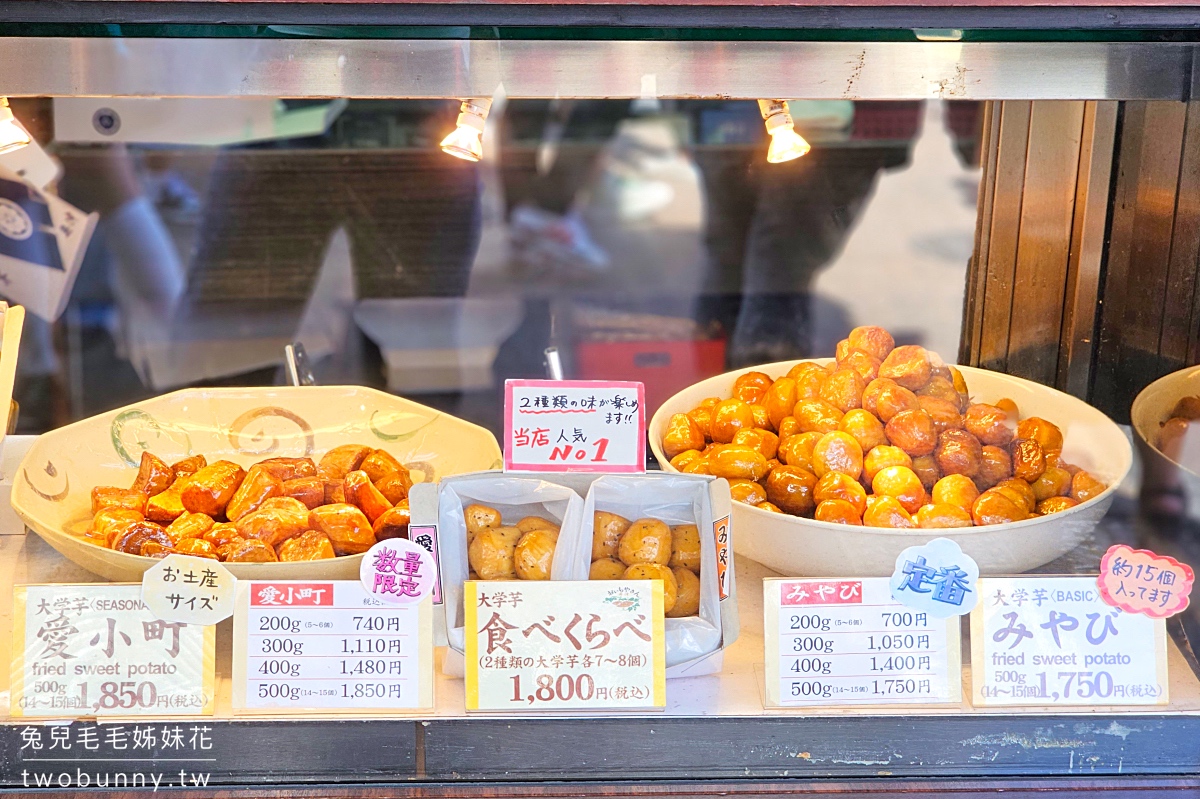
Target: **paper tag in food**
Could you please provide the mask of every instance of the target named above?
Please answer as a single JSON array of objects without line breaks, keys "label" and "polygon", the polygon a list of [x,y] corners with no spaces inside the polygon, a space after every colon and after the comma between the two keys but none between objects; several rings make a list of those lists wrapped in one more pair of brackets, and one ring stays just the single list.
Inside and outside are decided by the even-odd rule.
[{"label": "paper tag in food", "polygon": [[1166,622],[1140,613],[1127,613],[1103,601],[1094,576],[1075,577],[1034,577],[986,578],[979,580],[980,602],[971,615],[973,702],[979,706],[1143,705],[1168,703]]},{"label": "paper tag in food", "polygon": [[1188,608],[1195,577],[1193,569],[1172,557],[1158,555],[1148,550],[1136,550],[1124,544],[1111,546],[1102,559],[1097,583],[1101,598],[1107,603],[1129,613],[1141,613],[1154,618],[1167,618]]},{"label": "paper tag in food", "polygon": [[435,605],[442,605],[442,600],[439,553],[438,546],[438,528],[436,524],[420,525],[409,525],[409,539],[423,548],[431,555],[436,566],[435,573],[435,580],[432,591],[433,600]]},{"label": "paper tag in food", "polygon": [[724,600],[729,597],[730,589],[729,584],[732,565],[731,561],[732,553],[729,544],[730,518],[726,516],[713,522],[716,545],[717,571],[720,600]]},{"label": "paper tag in food", "polygon": [[156,617],[165,621],[181,622],[197,625],[214,625],[233,615],[237,579],[225,566],[214,560],[177,554],[173,554],[164,558],[144,572],[141,587],[141,598]]},{"label": "paper tag in food", "polygon": [[420,603],[424,598],[433,594],[437,584],[437,566],[432,553],[421,545],[405,539],[395,538],[378,542],[364,554],[360,567],[360,582],[368,595],[384,603],[396,605],[410,605]]},{"label": "paper tag in food", "polygon": [[970,556],[966,555],[954,540],[939,538],[922,545],[907,548],[897,558],[894,572],[890,582],[892,597],[902,604],[937,618],[946,618],[969,613],[979,599],[975,585],[979,577],[978,565]]},{"label": "paper tag in food", "polygon": [[505,469],[510,471],[627,473],[645,471],[646,427],[644,385],[636,382],[585,381],[508,380],[505,387]]},{"label": "paper tag in food", "polygon": [[764,581],[764,626],[767,700],[770,704],[784,706],[868,705],[960,702],[962,694],[960,671],[960,625],[957,617],[945,619],[906,607],[892,598],[888,578],[856,579],[769,579]]},{"label": "paper tag in food", "polygon": [[343,709],[396,711],[427,708],[433,705],[433,673],[432,604],[430,598],[418,604],[396,605],[372,597],[358,581],[244,581],[239,587],[234,625],[234,708],[241,710],[283,710]]},{"label": "paper tag in food", "polygon": [[466,582],[464,591],[466,643],[465,649],[467,710],[525,712],[555,710],[624,710],[665,708],[665,647],[662,581]]},{"label": "paper tag in food", "polygon": [[11,711],[14,716],[160,716],[212,714],[214,704],[215,628],[156,618],[141,598],[141,587],[135,584],[21,585],[15,587]]}]

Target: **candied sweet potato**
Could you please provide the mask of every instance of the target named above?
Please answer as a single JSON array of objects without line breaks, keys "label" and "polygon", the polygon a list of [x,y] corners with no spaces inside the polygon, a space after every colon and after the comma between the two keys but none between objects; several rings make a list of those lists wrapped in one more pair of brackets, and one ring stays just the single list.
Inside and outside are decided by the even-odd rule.
[{"label": "candied sweet potato", "polygon": [[283,495],[283,484],[276,476],[260,464],[256,464],[249,469],[241,483],[227,504],[225,514],[230,521],[236,521],[259,507],[268,499]]},{"label": "candied sweet potato", "polygon": [[184,508],[190,512],[206,514],[213,517],[223,516],[227,506],[247,473],[238,465],[230,461],[220,460],[203,467],[188,479],[181,492],[181,501]]},{"label": "candied sweet potato", "polygon": [[314,530],[309,530],[280,544],[276,551],[279,562],[293,562],[310,561],[335,558],[335,554],[332,544],[329,539],[324,533]]},{"label": "candied sweet potato", "polygon": [[370,522],[360,509],[350,504],[334,504],[320,507],[309,512],[309,527],[323,531],[329,538],[337,555],[361,554],[377,542]]},{"label": "candied sweet potato", "polygon": [[142,452],[139,470],[131,489],[140,492],[149,497],[166,490],[173,484],[175,477],[174,470],[160,458],[147,451]]},{"label": "candied sweet potato", "polygon": [[310,514],[317,511],[310,511],[301,501],[288,497],[274,497],[267,500],[256,510],[242,517],[235,523],[240,536],[244,538],[262,540],[273,549],[284,541],[310,529]]}]

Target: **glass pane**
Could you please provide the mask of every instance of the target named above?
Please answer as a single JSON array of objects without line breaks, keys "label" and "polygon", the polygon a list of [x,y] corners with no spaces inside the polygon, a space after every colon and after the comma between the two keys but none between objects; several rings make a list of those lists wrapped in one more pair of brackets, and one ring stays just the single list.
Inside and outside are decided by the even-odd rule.
[{"label": "glass pane", "polygon": [[[792,102],[792,115],[815,149],[795,162],[768,164],[762,119],[754,102],[513,101],[493,106],[481,165],[449,158],[435,146],[453,126],[455,107],[451,102],[365,101],[264,105],[256,101],[179,101],[178,118],[200,120],[208,103],[241,106],[249,126],[261,114],[310,134],[210,147],[185,143],[245,135],[236,130],[156,130],[132,106],[118,122],[127,145],[55,141],[64,199],[101,217],[67,310],[57,325],[33,319],[26,334],[18,394],[22,431],[37,432],[168,390],[189,385],[260,385],[280,381],[284,344],[303,342],[321,382],[358,382],[409,396],[501,431],[499,390],[506,378],[544,376],[543,350],[558,346],[569,377],[644,380],[651,410],[676,391],[730,367],[824,355],[858,323],[883,324],[904,343],[919,343],[956,360],[965,278],[974,229],[981,104],[933,102]],[[54,103],[58,131],[105,124],[103,100]],[[156,135],[179,143],[140,143]]]}]

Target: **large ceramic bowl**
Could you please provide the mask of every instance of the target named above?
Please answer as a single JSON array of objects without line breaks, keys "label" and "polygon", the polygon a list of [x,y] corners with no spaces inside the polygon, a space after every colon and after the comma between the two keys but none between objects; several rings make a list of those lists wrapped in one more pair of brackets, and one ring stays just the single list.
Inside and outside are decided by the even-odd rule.
[{"label": "large ceramic bowl", "polygon": [[[990,575],[1020,573],[1052,561],[1076,547],[1090,533],[1110,507],[1116,488],[1132,466],[1131,446],[1119,427],[1102,413],[1078,399],[1036,383],[1003,374],[961,366],[973,400],[990,403],[1008,396],[1016,402],[1023,416],[1041,416],[1060,426],[1065,436],[1064,457],[1107,483],[1109,488],[1099,496],[1065,512],[1014,523],[948,530],[901,530],[839,525],[765,511],[740,503],[733,503],[733,532],[735,551],[789,576],[889,576],[893,571],[898,554],[908,547],[942,537],[953,539],[980,565],[981,573]],[[708,397],[729,397],[736,377],[748,371],[762,371],[774,378],[785,374],[797,361],[764,365],[715,376],[678,393],[657,410],[648,428],[652,449],[664,469],[671,470],[660,444],[671,415],[686,412]]]},{"label": "large ceramic bowl", "polygon": [[[335,446],[356,443],[384,449],[411,468],[414,481],[433,481],[447,475],[500,467],[502,454],[493,435],[487,430],[407,400],[368,388],[349,386],[201,389],[182,390],[63,427],[39,437],[23,461],[12,492],[12,506],[28,526],[65,557],[96,575],[115,581],[137,581],[156,560],[102,548],[79,537],[90,524],[90,490],[97,485],[129,486],[133,482],[142,451],[147,449],[170,463],[196,453],[210,460],[227,459],[246,466],[269,457],[318,457]],[[361,555],[309,562],[226,564],[239,579],[357,579]]]},{"label": "large ceramic bowl", "polygon": [[1136,442],[1143,465],[1143,496],[1156,492],[1183,493],[1187,514],[1192,518],[1200,518],[1200,474],[1184,465],[1200,463],[1200,427],[1193,425],[1182,441],[1181,463],[1163,453],[1158,447],[1158,436],[1161,424],[1166,421],[1177,402],[1183,397],[1200,395],[1200,367],[1193,366],[1169,374],[1151,383],[1137,395],[1131,408],[1131,423],[1134,429]]}]

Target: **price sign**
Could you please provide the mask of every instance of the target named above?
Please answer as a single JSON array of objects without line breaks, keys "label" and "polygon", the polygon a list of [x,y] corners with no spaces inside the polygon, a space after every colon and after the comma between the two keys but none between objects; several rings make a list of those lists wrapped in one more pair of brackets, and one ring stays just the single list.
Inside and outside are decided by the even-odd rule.
[{"label": "price sign", "polygon": [[980,602],[971,615],[973,702],[979,706],[1136,705],[1166,704],[1168,700],[1166,632],[1164,620],[1125,612],[1103,602],[1095,577],[1016,577],[1012,578],[986,578],[979,580]]},{"label": "price sign", "polygon": [[234,621],[234,708],[241,710],[317,709],[404,710],[427,708],[433,706],[432,619],[431,599],[408,605],[386,603],[371,596],[358,581],[242,581],[239,585]]},{"label": "price sign", "polygon": [[157,619],[142,601],[139,585],[90,584],[16,586],[15,591],[11,711],[13,716],[71,716],[190,715],[212,714],[214,696],[215,628]]},{"label": "price sign", "polygon": [[505,470],[549,472],[640,472],[645,470],[646,427],[643,384],[631,382],[581,381],[507,380],[505,392]]},{"label": "price sign", "polygon": [[764,580],[764,614],[766,689],[769,704],[784,706],[866,705],[961,702],[962,693],[960,673],[960,630],[958,618],[944,619],[906,606],[892,598],[888,577],[860,579]]},{"label": "price sign", "polygon": [[467,710],[506,711],[604,709],[644,709],[665,707],[665,664],[663,590],[661,581],[487,582],[469,581],[464,585],[466,686]]}]

